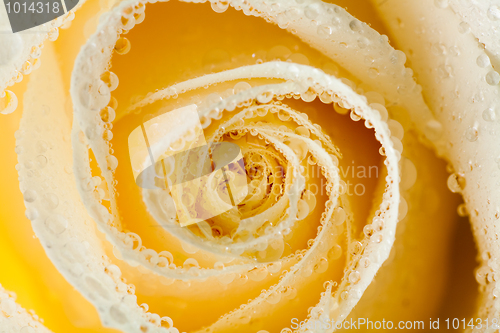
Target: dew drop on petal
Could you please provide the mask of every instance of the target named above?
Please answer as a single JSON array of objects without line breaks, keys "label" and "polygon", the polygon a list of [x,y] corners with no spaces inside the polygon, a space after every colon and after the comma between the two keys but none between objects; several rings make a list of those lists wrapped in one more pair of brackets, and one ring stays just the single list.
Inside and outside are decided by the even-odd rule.
[{"label": "dew drop on petal", "polygon": [[297,219],[299,220],[303,220],[309,213],[309,206],[305,200],[301,199],[300,198],[297,204]]},{"label": "dew drop on petal", "polygon": [[387,121],[388,117],[388,113],[387,109],[382,105],[377,103],[373,103],[369,105],[371,108],[379,112],[380,116],[383,121]]},{"label": "dew drop on petal", "polygon": [[110,92],[116,90],[117,86],[118,88],[119,81],[118,77],[115,73],[108,71],[101,75],[101,79],[108,87]]},{"label": "dew drop on petal", "polygon": [[465,187],[465,178],[458,174],[454,173],[449,176],[447,182],[448,187],[452,193],[460,193]]},{"label": "dew drop on petal", "polygon": [[37,194],[35,190],[27,190],[23,193],[24,201],[31,203],[37,200]]},{"label": "dew drop on petal", "polygon": [[319,14],[317,6],[313,5],[310,5],[305,8],[304,13],[306,17],[312,20],[316,19]]},{"label": "dew drop on petal", "polygon": [[469,24],[465,22],[461,22],[458,27],[458,29],[459,33],[464,34],[470,32],[470,28]]},{"label": "dew drop on petal", "polygon": [[38,210],[35,208],[28,208],[25,212],[26,217],[31,221],[33,221],[37,219],[39,215]]},{"label": "dew drop on petal", "polygon": [[442,124],[436,120],[430,120],[426,125],[424,132],[425,135],[429,140],[434,141],[440,138],[442,134],[443,130],[442,128]]},{"label": "dew drop on petal", "polygon": [[276,17],[276,19],[277,23],[280,28],[285,29],[287,28],[290,22],[288,16],[284,13],[279,13]]},{"label": "dew drop on petal", "polygon": [[466,207],[467,206],[464,203],[460,204],[457,208],[457,212],[459,216],[464,217],[468,215]]},{"label": "dew drop on petal", "polygon": [[57,195],[53,193],[48,193],[44,195],[42,199],[42,203],[46,208],[53,209],[57,208],[57,207],[59,204],[59,199]]},{"label": "dew drop on petal", "polygon": [[118,160],[115,156],[111,155],[110,155],[106,157],[106,159],[109,171],[110,170],[115,170],[117,168],[118,164]]},{"label": "dew drop on petal", "polygon": [[45,167],[46,166],[48,161],[46,157],[44,155],[40,155],[36,157],[36,166],[41,169]]},{"label": "dew drop on petal", "polygon": [[61,215],[57,214],[51,216],[46,219],[45,224],[50,231],[55,235],[59,235],[60,234],[66,230],[68,226],[68,222],[66,218]]},{"label": "dew drop on petal", "polygon": [[359,20],[355,19],[349,23],[349,25],[350,29],[355,32],[361,30],[361,24]]},{"label": "dew drop on petal", "polygon": [[50,30],[48,34],[48,39],[51,41],[56,41],[59,35],[59,31],[57,27],[55,27]]},{"label": "dew drop on petal", "polygon": [[492,108],[488,108],[483,111],[482,116],[483,119],[488,122],[493,122],[496,118],[495,110]]},{"label": "dew drop on petal", "polygon": [[17,96],[12,92],[8,90],[7,90],[2,93],[0,93],[0,113],[5,115],[8,114],[12,113],[17,108],[18,102]]},{"label": "dew drop on petal", "polygon": [[468,141],[473,142],[477,140],[478,138],[478,132],[477,128],[473,127],[470,127],[466,132],[465,136]]},{"label": "dew drop on petal", "polygon": [[356,271],[352,271],[349,275],[349,282],[353,284],[355,284],[359,282],[361,278],[361,276],[360,272]]},{"label": "dew drop on petal", "polygon": [[339,259],[342,254],[342,248],[340,245],[336,244],[329,250],[328,255],[329,259],[334,260]]},{"label": "dew drop on petal", "polygon": [[228,9],[229,5],[229,1],[225,0],[218,0],[220,1],[212,2],[211,4],[211,8],[217,13],[222,13],[226,11]]},{"label": "dew drop on petal", "polygon": [[338,207],[334,209],[333,217],[335,225],[338,225],[343,224],[346,218],[346,213],[342,207]]},{"label": "dew drop on petal", "polygon": [[486,54],[482,54],[477,58],[476,62],[479,67],[484,68],[488,67],[490,64],[490,59]]},{"label": "dew drop on petal", "polygon": [[114,109],[108,106],[106,107],[100,111],[100,116],[102,121],[106,123],[108,122],[112,122],[115,118],[116,114]]},{"label": "dew drop on petal", "polygon": [[489,72],[488,72],[486,76],[486,82],[490,85],[497,85],[499,82],[500,84],[500,74],[497,72],[493,70]]},{"label": "dew drop on petal", "polygon": [[120,37],[117,41],[114,48],[115,52],[121,55],[127,54],[130,50],[131,48],[131,44],[129,40],[125,37]]}]

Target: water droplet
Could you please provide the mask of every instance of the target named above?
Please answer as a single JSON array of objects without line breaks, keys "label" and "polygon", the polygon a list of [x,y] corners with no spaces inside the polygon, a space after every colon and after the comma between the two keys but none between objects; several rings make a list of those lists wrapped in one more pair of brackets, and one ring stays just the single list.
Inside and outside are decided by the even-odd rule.
[{"label": "water droplet", "polygon": [[319,14],[318,9],[316,5],[310,5],[305,8],[304,13],[306,17],[312,20],[316,19]]},{"label": "water droplet", "polygon": [[478,138],[478,129],[474,127],[469,127],[465,135],[467,140],[471,142],[473,142],[477,140]]},{"label": "water droplet", "polygon": [[59,35],[59,29],[56,27],[51,29],[50,30],[48,34],[48,39],[51,41],[56,41]]},{"label": "water droplet", "polygon": [[461,22],[458,27],[458,29],[459,33],[464,34],[470,32],[470,28],[469,24],[465,22]]},{"label": "water droplet", "polygon": [[269,91],[267,91],[262,93],[257,96],[257,101],[262,104],[264,104],[268,103],[272,100],[273,96],[273,93]]},{"label": "water droplet", "polygon": [[228,9],[229,5],[229,1],[225,0],[219,0],[219,1],[211,3],[211,8],[217,13],[222,13],[226,11]]},{"label": "water droplet", "polygon": [[300,126],[295,129],[295,133],[302,136],[309,138],[310,136],[310,132],[308,128],[304,126]]},{"label": "water droplet", "polygon": [[300,18],[300,13],[298,8],[294,7],[290,8],[285,11],[286,16],[290,18],[292,20],[296,20]]},{"label": "water droplet", "polygon": [[369,40],[365,37],[360,37],[357,41],[358,45],[361,49],[366,48],[369,44]]},{"label": "water droplet", "polygon": [[68,226],[68,222],[66,218],[61,215],[57,214],[51,216],[46,219],[45,224],[50,231],[55,235],[59,235],[60,234],[66,230]]},{"label": "water droplet", "polygon": [[48,148],[48,144],[45,141],[41,140],[39,141],[38,141],[36,145],[36,149],[38,153],[42,154],[46,152]]},{"label": "water droplet", "polygon": [[329,250],[328,255],[329,259],[334,260],[339,259],[342,254],[342,248],[340,245],[336,244]]},{"label": "water droplet", "polygon": [[452,193],[459,193],[465,188],[466,182],[464,177],[458,174],[454,173],[449,176],[447,182],[448,187]]},{"label": "water droplet", "polygon": [[[6,90],[2,93],[0,93],[0,113],[5,115],[8,114],[12,113],[17,108],[18,102],[17,96],[12,92],[8,90]],[[1,53],[0,56],[1,58]]]},{"label": "water droplet", "polygon": [[45,167],[46,166],[48,161],[46,157],[44,155],[40,155],[36,157],[36,163],[37,167],[41,169]]},{"label": "water droplet", "polygon": [[490,65],[490,61],[489,57],[485,54],[481,54],[477,59],[476,62],[479,67],[484,68],[488,67]]},{"label": "water droplet", "polygon": [[400,140],[402,140],[404,136],[404,129],[402,125],[398,121],[391,119],[388,122],[390,133],[391,131],[391,135],[396,137]]},{"label": "water droplet", "polygon": [[359,20],[355,19],[349,23],[349,25],[350,29],[355,32],[360,31],[362,26]]},{"label": "water droplet", "polygon": [[305,200],[301,199],[300,198],[297,204],[297,210],[298,210],[297,214],[297,218],[298,220],[302,220],[309,215],[309,206]]},{"label": "water droplet", "polygon": [[352,271],[349,275],[349,282],[353,284],[355,284],[359,282],[361,278],[361,274],[357,271]]},{"label": "water droplet", "polygon": [[382,105],[377,103],[373,103],[369,105],[371,108],[379,112],[381,119],[381,120],[386,121],[388,118],[388,113],[387,109]]},{"label": "water droplet", "polygon": [[115,90],[118,86],[119,85],[119,81],[118,77],[115,73],[108,71],[107,71],[101,75],[101,79],[108,87],[110,92]]},{"label": "water droplet", "polygon": [[130,51],[131,47],[131,44],[129,40],[125,37],[120,37],[117,41],[114,48],[115,52],[121,55],[125,55],[126,54]]},{"label": "water droplet", "polygon": [[58,208],[57,207],[59,204],[59,200],[56,194],[52,193],[47,193],[43,196],[42,200],[42,204],[47,208],[52,209]]},{"label": "water droplet", "polygon": [[174,327],[173,326],[174,324],[172,319],[169,317],[162,317],[161,320],[161,327],[168,328]]},{"label": "water droplet", "polygon": [[468,215],[466,207],[467,206],[464,203],[460,204],[457,208],[457,212],[459,216],[464,217]]},{"label": "water droplet", "polygon": [[492,108],[488,108],[483,111],[482,116],[483,119],[488,122],[493,122],[496,118],[495,110]]},{"label": "water droplet", "polygon": [[35,190],[27,190],[23,193],[24,199],[24,201],[31,203],[37,200],[37,194]]},{"label": "water droplet", "polygon": [[30,61],[25,61],[22,66],[21,68],[21,72],[25,75],[27,75],[31,73],[32,69],[32,65]]},{"label": "water droplet", "polygon": [[328,268],[328,260],[325,258],[321,258],[318,263],[314,266],[314,272],[316,272],[318,274],[325,273]]},{"label": "water droplet", "polygon": [[397,65],[404,65],[406,62],[406,57],[405,53],[399,50],[395,50],[391,53],[390,58],[390,60],[392,64]]},{"label": "water droplet", "polygon": [[345,211],[342,207],[336,207],[333,213],[333,217],[335,225],[339,225],[343,223],[346,219],[347,215]]},{"label": "water droplet", "polygon": [[379,74],[379,70],[376,68],[369,68],[368,72],[368,76],[373,79],[374,78],[376,78]]},{"label": "water droplet", "polygon": [[113,137],[113,132],[109,130],[105,130],[103,133],[103,139],[106,141],[111,141]]},{"label": "water droplet", "polygon": [[500,74],[497,72],[493,70],[489,72],[488,72],[486,76],[486,82],[490,85],[497,85],[499,82],[500,84]]},{"label": "water droplet", "polygon": [[289,24],[289,20],[288,16],[284,13],[280,13],[276,16],[276,20],[278,25],[281,29],[285,29],[287,28]]},{"label": "water droplet", "polygon": [[408,204],[406,200],[402,197],[401,196],[398,212],[398,220],[401,220],[405,218],[407,214],[408,210]]},{"label": "water droplet", "polygon": [[41,51],[40,47],[39,47],[35,45],[35,46],[32,47],[30,53],[30,57],[34,59],[39,58],[41,55]]},{"label": "water droplet", "polygon": [[326,90],[319,95],[320,101],[326,104],[332,103],[332,96]]},{"label": "water droplet", "polygon": [[496,5],[492,5],[488,10],[488,18],[492,20],[500,20],[500,7]]},{"label": "water droplet", "polygon": [[370,224],[366,224],[368,225],[365,225],[363,229],[363,232],[367,237],[371,237],[373,235],[374,231],[373,226]]},{"label": "water droplet", "polygon": [[280,109],[278,112],[278,118],[282,121],[288,121],[290,118],[290,114],[286,110]]},{"label": "water droplet", "polygon": [[354,111],[356,110],[352,110],[350,114],[350,118],[354,121],[358,121],[362,119],[361,115],[360,115],[356,112]]},{"label": "water droplet", "polygon": [[243,81],[235,84],[233,88],[234,94],[237,94],[241,92],[252,88],[252,86],[248,83]]},{"label": "water droplet", "polygon": [[183,268],[187,269],[195,267],[199,268],[200,267],[198,261],[196,259],[192,258],[189,258],[185,260],[183,264]]},{"label": "water droplet", "polygon": [[442,128],[442,124],[436,120],[431,120],[429,121],[428,121],[424,130],[424,133],[427,138],[432,141],[436,141],[437,140],[441,137],[443,129]]},{"label": "water droplet", "polygon": [[309,89],[302,93],[301,95],[301,99],[306,102],[313,102],[316,97],[316,93],[313,89],[309,88]]},{"label": "water droplet", "polygon": [[106,157],[107,165],[108,169],[111,170],[115,170],[117,168],[118,164],[118,160],[115,156],[111,155],[110,155]]},{"label": "water droplet", "polygon": [[120,303],[116,304],[115,304],[110,308],[109,313],[111,318],[118,323],[123,324],[128,322],[128,320],[125,307]]},{"label": "water droplet", "polygon": [[25,212],[26,217],[31,221],[33,221],[37,219],[39,215],[38,212],[38,210],[32,207],[29,207]]},{"label": "water droplet", "polygon": [[100,111],[100,116],[102,121],[106,123],[111,122],[115,119],[116,114],[114,109],[109,106],[106,107]]}]

